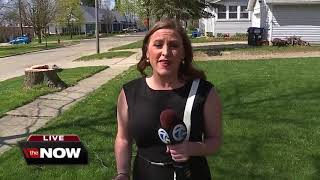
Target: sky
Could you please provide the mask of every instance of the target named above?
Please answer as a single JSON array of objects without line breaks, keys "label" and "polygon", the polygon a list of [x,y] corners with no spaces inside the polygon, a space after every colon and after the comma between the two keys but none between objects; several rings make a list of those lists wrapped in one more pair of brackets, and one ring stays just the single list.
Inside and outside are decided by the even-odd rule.
[{"label": "sky", "polygon": [[112,9],[114,8],[115,4],[115,0],[103,0],[101,1],[109,2],[110,3],[109,8]]}]

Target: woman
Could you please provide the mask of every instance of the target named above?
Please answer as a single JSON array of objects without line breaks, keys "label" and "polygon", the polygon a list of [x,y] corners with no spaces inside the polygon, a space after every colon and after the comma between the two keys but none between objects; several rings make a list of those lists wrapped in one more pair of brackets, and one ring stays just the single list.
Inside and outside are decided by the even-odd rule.
[{"label": "woman", "polygon": [[[221,107],[218,95],[212,84],[205,80],[205,76],[203,72],[195,69],[192,65],[193,55],[191,44],[184,30],[179,23],[172,20],[162,20],[156,24],[146,35],[143,42],[142,53],[141,59],[137,66],[143,77],[132,81],[124,85],[119,95],[117,111],[118,130],[115,142],[115,153],[117,165],[117,174],[115,179],[120,180],[130,179],[131,167],[132,142],[135,141],[137,148],[137,155],[134,161],[133,174],[132,172],[133,180],[171,180],[175,179],[175,170],[172,165],[172,161],[181,162],[188,162],[190,169],[192,179],[197,180],[206,180],[211,179],[210,171],[206,160],[204,156],[212,154],[219,148],[221,141]],[[158,132],[160,125],[160,113],[167,108],[172,108],[180,119],[184,119],[186,103],[195,79],[200,79],[194,100],[192,106],[190,132],[188,140],[176,145],[166,145],[159,139]],[[152,75],[148,78],[144,71],[150,65],[152,69]]]}]

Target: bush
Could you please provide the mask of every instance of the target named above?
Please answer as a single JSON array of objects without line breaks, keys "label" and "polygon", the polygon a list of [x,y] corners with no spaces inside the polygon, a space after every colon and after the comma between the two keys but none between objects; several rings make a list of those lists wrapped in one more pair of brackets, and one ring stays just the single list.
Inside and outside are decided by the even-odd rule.
[{"label": "bush", "polygon": [[209,37],[214,37],[213,33],[211,32],[206,32],[206,36]]},{"label": "bush", "polygon": [[217,37],[226,38],[230,37],[230,34],[228,33],[217,33]]},{"label": "bush", "polygon": [[286,46],[290,45],[293,46],[310,46],[309,42],[303,41],[300,37],[294,36],[289,36],[291,37],[287,37],[284,39],[276,38],[272,40],[272,45],[275,46]]},{"label": "bush", "polygon": [[223,34],[224,33],[217,33],[217,37],[224,37]]},{"label": "bush", "polygon": [[0,35],[0,43],[5,43],[6,42],[6,38],[4,36]]},{"label": "bush", "polygon": [[291,36],[292,37],[287,37],[286,40],[288,45],[297,46],[297,45],[300,46],[309,46],[311,45],[307,42],[302,40],[301,37]]},{"label": "bush", "polygon": [[248,33],[237,33],[232,36],[233,37],[246,38],[248,37]]},{"label": "bush", "polygon": [[286,41],[279,38],[276,38],[272,40],[272,45],[275,46],[281,47],[282,46],[287,46],[288,45]]},{"label": "bush", "polygon": [[196,27],[190,23],[189,25],[188,23],[187,31],[190,32],[194,31],[194,30]]}]

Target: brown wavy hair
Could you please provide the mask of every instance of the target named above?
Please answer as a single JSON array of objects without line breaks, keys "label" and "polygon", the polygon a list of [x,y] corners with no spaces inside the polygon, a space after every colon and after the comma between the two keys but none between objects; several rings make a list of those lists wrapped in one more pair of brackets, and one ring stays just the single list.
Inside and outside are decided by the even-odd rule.
[{"label": "brown wavy hair", "polygon": [[181,37],[183,41],[183,45],[185,54],[184,63],[181,63],[179,68],[178,75],[179,79],[184,80],[191,80],[199,78],[204,79],[206,79],[204,72],[195,68],[192,63],[193,61],[193,53],[191,43],[185,31],[180,24],[180,23],[174,20],[168,19],[163,19],[165,20],[158,21],[154,26],[146,35],[143,41],[142,52],[142,56],[137,66],[138,71],[145,77],[147,76],[145,72],[145,69],[150,65],[147,61],[147,50],[150,38],[153,33],[160,29],[171,29],[176,31]]}]

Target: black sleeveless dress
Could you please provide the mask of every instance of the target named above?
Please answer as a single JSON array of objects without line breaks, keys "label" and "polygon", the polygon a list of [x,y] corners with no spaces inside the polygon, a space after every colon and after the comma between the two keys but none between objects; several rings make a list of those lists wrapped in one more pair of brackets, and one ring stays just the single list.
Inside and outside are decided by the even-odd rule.
[{"label": "black sleeveless dress", "polygon": [[[129,121],[129,133],[133,138],[137,147],[137,155],[134,162],[133,169],[133,180],[174,180],[174,170],[170,163],[172,160],[170,154],[166,153],[166,145],[158,138],[158,130],[160,126],[160,114],[165,108],[170,108],[176,111],[179,118],[183,119],[184,109],[192,83],[192,81],[188,82],[182,87],[172,90],[152,90],[147,84],[145,78],[139,78],[124,85],[123,87],[128,105]],[[203,141],[204,123],[203,111],[206,98],[213,85],[209,82],[201,79],[194,102],[191,115],[191,129],[189,141]],[[190,157],[189,162],[192,180],[210,180],[211,178],[210,172],[206,158],[197,156],[198,157]],[[149,162],[162,162],[170,164],[165,166],[154,165]]]}]

